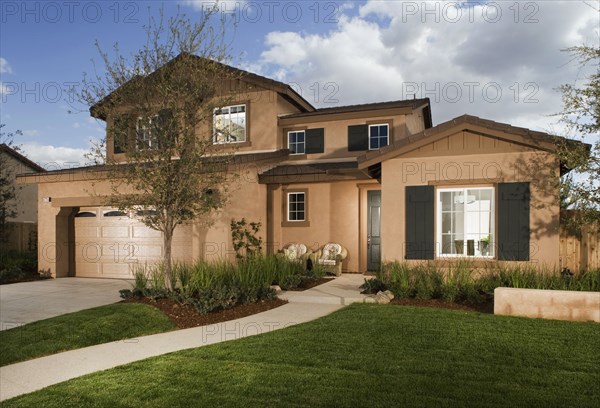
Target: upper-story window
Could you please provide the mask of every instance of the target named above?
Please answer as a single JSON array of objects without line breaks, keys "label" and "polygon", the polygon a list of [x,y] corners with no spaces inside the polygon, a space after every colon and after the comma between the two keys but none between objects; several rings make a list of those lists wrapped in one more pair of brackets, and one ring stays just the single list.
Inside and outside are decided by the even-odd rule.
[{"label": "upper-story window", "polygon": [[159,115],[154,115],[149,117],[138,117],[136,124],[136,145],[138,150],[151,149],[158,149],[158,129]]},{"label": "upper-story window", "polygon": [[242,104],[223,107],[224,108],[215,109],[214,114],[214,121],[213,126],[214,130],[213,139],[213,143],[235,143],[244,142],[247,140],[246,129],[246,105]]},{"label": "upper-story window", "polygon": [[374,124],[369,126],[369,150],[375,150],[388,145],[389,141],[389,124]]},{"label": "upper-story window", "polygon": [[305,154],[305,130],[299,131],[292,131],[288,132],[288,148],[292,154]]}]

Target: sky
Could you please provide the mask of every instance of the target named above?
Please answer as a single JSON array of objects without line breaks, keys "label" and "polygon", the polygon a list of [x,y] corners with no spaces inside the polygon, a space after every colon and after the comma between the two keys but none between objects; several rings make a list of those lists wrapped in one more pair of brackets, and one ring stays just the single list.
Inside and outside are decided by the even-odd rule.
[{"label": "sky", "polygon": [[[600,39],[600,0],[578,1],[452,1],[438,2],[416,1],[263,1],[240,0],[219,2],[220,12],[238,24],[226,34],[234,66],[290,84],[315,107],[326,107],[427,97],[431,99],[434,126],[465,113],[530,129],[577,137],[562,126],[554,115],[562,110],[561,97],[556,87],[566,83],[583,85],[587,73],[561,49],[582,44],[598,46]],[[173,15],[178,9],[194,19],[215,1],[134,2],[130,1],[0,1],[0,123],[5,124],[5,131],[21,130],[23,134],[15,140],[29,158],[50,170],[85,165],[84,154],[90,149],[90,140],[100,140],[105,134],[104,122],[93,119],[84,108],[74,113],[68,90],[80,84],[84,73],[93,73],[100,61],[95,42],[108,52],[116,41],[124,51],[134,51],[145,43],[144,23],[163,6],[166,15]],[[585,141],[592,142],[597,135],[589,135]]]}]

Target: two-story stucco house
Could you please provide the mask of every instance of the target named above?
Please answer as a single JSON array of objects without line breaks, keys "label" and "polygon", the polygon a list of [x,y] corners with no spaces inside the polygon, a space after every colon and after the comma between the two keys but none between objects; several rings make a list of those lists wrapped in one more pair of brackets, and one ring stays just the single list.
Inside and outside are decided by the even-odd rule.
[{"label": "two-story stucco house", "polygon": [[[229,220],[242,218],[263,223],[262,235],[271,252],[290,242],[301,242],[315,249],[329,242],[341,243],[348,251],[342,270],[354,273],[377,269],[382,260],[455,260],[465,256],[475,262],[513,261],[542,263],[551,267],[559,264],[559,211],[558,178],[566,170],[557,158],[557,137],[466,115],[433,127],[429,99],[404,100],[317,109],[286,84],[247,72],[243,78],[245,85],[232,103],[216,111],[213,124],[231,123],[235,127],[229,140],[219,140],[218,132],[206,133],[217,143],[235,143],[241,178],[229,203],[209,229],[193,224],[178,227],[174,242],[174,257],[186,261],[203,257],[208,259],[232,255]],[[49,270],[53,276],[130,277],[131,263],[158,260],[162,252],[161,234],[144,226],[134,217],[103,206],[102,194],[110,194],[109,183],[101,178],[101,167],[86,167],[19,177],[21,183],[35,183],[40,187],[38,196],[40,269]],[[112,138],[113,118],[99,117],[107,123],[107,156],[114,157],[124,154]],[[93,182],[94,196],[89,192]]]}]

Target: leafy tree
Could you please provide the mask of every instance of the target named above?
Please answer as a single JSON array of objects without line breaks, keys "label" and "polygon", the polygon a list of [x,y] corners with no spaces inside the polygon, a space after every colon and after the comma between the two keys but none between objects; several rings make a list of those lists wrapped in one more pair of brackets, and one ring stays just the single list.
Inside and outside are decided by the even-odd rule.
[{"label": "leafy tree", "polygon": [[221,63],[229,59],[225,37],[227,21],[217,19],[216,8],[198,15],[199,20],[193,21],[179,11],[174,17],[166,19],[161,8],[159,18],[150,17],[146,30],[147,43],[129,56],[124,55],[116,43],[112,53],[104,52],[96,42],[104,67],[104,74],[84,75],[82,91],[78,94],[79,100],[89,106],[93,116],[107,121],[107,138],[93,148],[87,158],[96,163],[106,163],[106,177],[111,182],[112,192],[107,204],[114,205],[123,211],[136,212],[148,227],[162,232],[164,247],[163,261],[167,284],[171,283],[172,268],[171,251],[173,234],[178,225],[193,222],[210,223],[211,213],[225,205],[233,173],[227,170],[232,163],[233,151],[223,145],[215,146],[212,141],[211,128],[215,109],[231,103],[231,90],[239,84],[240,71],[232,69]]},{"label": "leafy tree", "polygon": [[14,137],[22,135],[21,131],[10,132],[2,131],[6,124],[0,124],[0,242],[6,242],[10,231],[10,225],[8,220],[17,216],[18,212],[17,207],[17,189],[15,185],[15,169],[8,157],[8,154],[2,151],[6,148],[12,149],[18,152],[21,150],[19,145],[15,144]]},{"label": "leafy tree", "polygon": [[575,215],[564,220],[578,227],[599,220],[600,198],[600,47],[582,45],[568,48],[562,51],[568,52],[574,61],[578,63],[582,71],[591,67],[591,73],[585,77],[582,86],[577,84],[564,84],[558,88],[562,94],[563,109],[560,115],[561,122],[565,123],[570,129],[580,133],[583,138],[590,135],[595,137],[591,145],[575,145],[565,142],[560,150],[561,160],[574,170],[562,178],[561,195],[563,206],[575,210]]}]

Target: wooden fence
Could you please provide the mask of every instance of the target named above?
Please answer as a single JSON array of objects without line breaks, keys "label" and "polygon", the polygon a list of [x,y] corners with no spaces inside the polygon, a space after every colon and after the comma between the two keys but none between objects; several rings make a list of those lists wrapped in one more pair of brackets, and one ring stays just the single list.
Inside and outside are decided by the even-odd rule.
[{"label": "wooden fence", "polygon": [[561,227],[560,238],[560,258],[561,268],[567,268],[573,272],[584,270],[592,270],[600,268],[600,227],[597,225],[587,225],[582,228],[580,236],[568,232],[566,228]]},{"label": "wooden fence", "polygon": [[6,250],[27,251],[36,251],[37,247],[37,223],[8,222],[7,225],[8,232],[7,241],[0,243],[0,249]]}]

